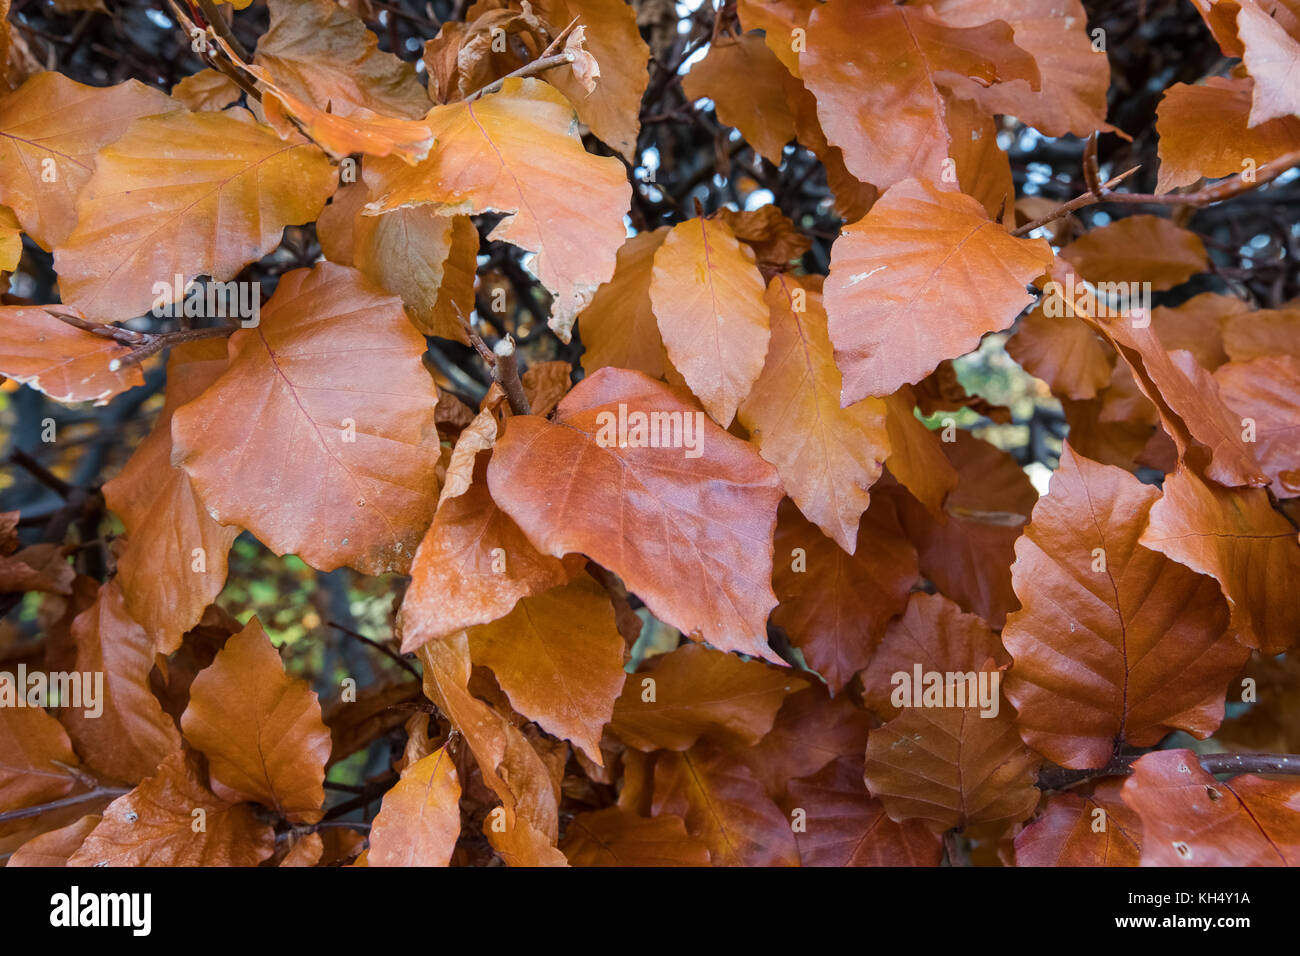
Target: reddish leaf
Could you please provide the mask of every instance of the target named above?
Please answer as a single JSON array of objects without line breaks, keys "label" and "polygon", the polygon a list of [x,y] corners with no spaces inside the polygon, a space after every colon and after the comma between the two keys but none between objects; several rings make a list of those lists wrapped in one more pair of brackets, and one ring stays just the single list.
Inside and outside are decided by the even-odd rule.
[{"label": "reddish leaf", "polygon": [[708,866],[709,851],[689,835],[681,818],[669,814],[646,819],[618,807],[609,807],[602,810],[580,814],[570,823],[562,848],[572,866],[589,867],[623,867]]},{"label": "reddish leaf", "polygon": [[[76,782],[72,770],[78,762],[67,733],[54,718],[38,706],[19,706],[16,699],[7,701],[0,708],[0,810],[7,811],[40,804],[66,795]],[[6,673],[0,683],[0,694],[21,696],[25,702],[29,687],[18,686],[15,674]]]},{"label": "reddish leaf", "polygon": [[1046,798],[1039,816],[1015,836],[1015,865],[1031,867],[1072,866],[1138,866],[1142,850],[1142,824],[1136,813],[1119,798],[1123,780],[1108,779],[1101,782],[1086,796],[1070,793],[1053,793]]},{"label": "reddish leaf", "polygon": [[785,145],[795,138],[795,121],[788,104],[786,91],[791,77],[778,58],[756,32],[741,36],[716,38],[710,45],[707,55],[694,65],[682,81],[682,90],[690,100],[707,98],[713,101],[720,123],[737,128],[758,153],[777,166],[781,165]]},{"label": "reddish leaf", "polygon": [[1262,469],[1272,482],[1273,493],[1280,498],[1300,495],[1300,426],[1294,412],[1300,405],[1300,359],[1287,354],[1258,358],[1246,363],[1230,363],[1218,369],[1214,376],[1225,404],[1243,415],[1243,428],[1249,421],[1256,430],[1256,456]]},{"label": "reddish leaf", "polygon": [[[67,323],[49,314],[44,307],[0,307],[0,373],[64,403],[90,401],[101,406],[118,394],[143,383],[144,379],[138,365],[115,370],[111,366],[130,352],[130,348]],[[56,306],[61,311],[76,313]]]}]

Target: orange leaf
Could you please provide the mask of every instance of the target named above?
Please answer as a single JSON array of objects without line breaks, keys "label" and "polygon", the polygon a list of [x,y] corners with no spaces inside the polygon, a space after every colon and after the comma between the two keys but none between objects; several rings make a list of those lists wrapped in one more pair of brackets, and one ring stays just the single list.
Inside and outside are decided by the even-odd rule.
[{"label": "orange leaf", "polygon": [[400,780],[385,795],[370,832],[369,866],[448,866],[461,828],[459,805],[461,790],[454,762],[443,746],[402,770]]},{"label": "orange leaf", "polygon": [[570,740],[598,764],[603,765],[599,743],[603,726],[609,722],[626,675],[623,671],[625,644],[614,623],[614,614],[607,593],[585,573],[568,585],[523,598],[510,614],[496,621],[470,630],[467,635],[473,661],[491,668],[513,707],[554,736]]},{"label": "orange leaf", "polygon": [[737,128],[757,152],[777,167],[782,163],[785,145],[795,138],[795,122],[787,98],[787,86],[790,82],[790,74],[758,33],[748,33],[740,37],[722,37],[711,43],[705,57],[696,63],[682,80],[682,89],[689,100],[707,98],[713,101],[719,122]]},{"label": "orange leaf", "polygon": [[638,370],[653,378],[663,377],[665,351],[655,315],[651,308],[650,289],[655,256],[671,229],[666,226],[630,237],[618,251],[616,269],[611,279],[597,289],[590,303],[579,316],[579,329],[585,350],[582,357],[582,366],[587,375],[605,366]]},{"label": "orange leaf", "polygon": [[608,807],[602,810],[578,814],[571,822],[561,847],[573,867],[643,867],[706,866],[710,863],[708,849],[688,835],[682,818],[670,815],[647,818],[638,816],[619,807]]},{"label": "orange leaf", "polygon": [[1271,120],[1300,114],[1300,85],[1294,81],[1300,67],[1300,28],[1296,28],[1294,13],[1290,17],[1292,29],[1288,30],[1280,18],[1273,17],[1255,0],[1242,0],[1237,16],[1237,34],[1244,51],[1242,55],[1245,67],[1255,82],[1249,124],[1253,128]]},{"label": "orange leaf", "polygon": [[434,385],[419,361],[426,344],[408,321],[398,299],[384,295],[352,269],[323,261],[312,269],[293,270],[282,277],[256,328],[240,329],[229,340],[229,367],[200,397],[177,410],[172,422],[173,462],[186,470],[199,498],[216,521],[246,527],[278,554],[293,553],[321,571],[347,565],[369,574],[406,571],[435,507],[437,446]]},{"label": "orange leaf", "polygon": [[1214,376],[1225,404],[1250,419],[1256,429],[1256,456],[1263,470],[1273,483],[1273,494],[1282,498],[1300,495],[1300,438],[1295,413],[1300,404],[1300,358],[1285,354],[1261,357],[1245,363],[1230,363],[1218,369]]},{"label": "orange leaf", "polygon": [[[511,417],[487,469],[491,495],[540,552],[557,557],[579,551],[619,576],[656,616],[691,637],[716,646],[779,661],[766,642],[766,617],[777,601],[770,588],[772,534],[781,492],[775,472],[750,446],[715,426],[679,392],[633,371],[606,368],[586,377],[559,403],[554,423],[532,416]],[[683,430],[664,425],[659,444],[693,446],[699,457],[688,447],[642,447],[631,429],[633,412],[665,424],[676,414]],[[625,536],[619,529],[634,529],[637,536]]]},{"label": "orange leaf", "polygon": [[890,189],[861,222],[846,227],[832,248],[830,271],[824,292],[836,361],[845,377],[840,403],[846,406],[865,397],[890,395],[902,384],[919,382],[943,360],[973,350],[984,333],[1005,329],[1032,299],[1024,286],[1046,271],[1053,261],[1045,241],[1016,239],[986,217],[978,202],[960,193],[947,192],[911,179]]},{"label": "orange leaf", "polygon": [[213,792],[227,801],[259,801],[291,821],[318,821],[324,799],[323,781],[331,744],[330,733],[322,721],[318,697],[305,681],[287,677],[280,656],[255,617],[241,632],[229,638],[210,666],[199,673],[191,686],[189,703],[180,721],[187,740],[207,756]]},{"label": "orange leaf", "polygon": [[231,280],[243,267],[278,247],[285,227],[313,221],[337,185],[333,168],[317,147],[301,142],[285,143],[269,128],[238,118],[234,113],[178,113],[136,120],[119,140],[99,151],[94,173],[77,202],[78,225],[54,251],[62,299],[101,320],[132,318],[175,301],[174,276],[182,276],[181,285],[202,274],[219,281]]},{"label": "orange leaf", "polygon": [[1124,470],[1078,457],[1067,444],[1047,495],[1035,506],[1032,520],[1017,543],[1012,581],[1023,608],[1008,617],[1002,639],[1015,661],[1004,690],[1019,712],[1022,737],[1036,750],[1065,767],[1104,767],[1119,744],[1150,747],[1176,729],[1204,739],[1222,722],[1226,685],[1245,662],[1248,653],[1227,634],[1227,617],[1214,582],[1139,544],[1157,492]]},{"label": "orange leaf", "polygon": [[650,282],[650,299],[669,359],[714,420],[724,427],[730,425],[740,404],[746,399],[762,370],[770,336],[770,316],[764,286],[753,252],[737,240],[730,227],[721,221],[698,218],[675,225],[655,254],[653,273]]},{"label": "orange leaf", "polygon": [[1207,270],[1209,265],[1206,251],[1199,235],[1174,225],[1169,219],[1152,215],[1135,215],[1090,230],[1063,250],[1060,257],[1074,267],[1083,278],[1092,283],[1126,283],[1149,282],[1153,291],[1165,291],[1183,283],[1193,275]]},{"label": "orange leaf", "polygon": [[[227,801],[209,791],[189,754],[178,751],[169,756],[148,779],[108,806],[94,829],[68,861],[68,866],[255,866],[272,854],[275,840],[273,827],[258,820],[251,806]],[[202,811],[202,829],[196,829],[198,811]]]},{"label": "orange leaf", "polygon": [[[15,699],[0,707],[0,810],[7,811],[40,804],[66,795],[73,786],[75,779],[70,769],[78,763],[68,735],[58,721],[39,706],[18,705]],[[17,685],[17,677],[7,672],[2,683],[8,687],[2,693],[16,695],[25,701],[29,688]]]},{"label": "orange leaf", "polygon": [[438,212],[472,214],[494,211],[507,214],[487,238],[509,242],[537,255],[533,271],[555,297],[549,325],[567,343],[575,317],[589,302],[597,287],[612,276],[617,250],[626,236],[622,218],[629,206],[631,190],[620,162],[612,157],[597,157],[585,152],[575,130],[573,108],[554,88],[536,79],[508,79],[500,91],[473,101],[435,107],[426,118],[439,144],[428,159],[414,167],[394,166],[395,158],[373,164],[386,179],[387,192],[368,206],[370,212],[383,212],[409,205],[431,204]]},{"label": "orange leaf", "polygon": [[1137,814],[1120,799],[1121,779],[1108,779],[1101,782],[1086,796],[1073,793],[1054,793],[1047,796],[1039,816],[1015,836],[1015,866],[1034,867],[1065,866],[1138,866],[1141,854],[1142,826]]}]

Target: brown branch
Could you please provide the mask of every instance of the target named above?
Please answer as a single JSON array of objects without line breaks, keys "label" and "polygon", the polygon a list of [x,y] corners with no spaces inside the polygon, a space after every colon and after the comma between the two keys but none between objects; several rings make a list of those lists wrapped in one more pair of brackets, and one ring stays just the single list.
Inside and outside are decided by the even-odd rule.
[{"label": "brown branch", "polygon": [[541,57],[528,63],[509,74],[483,87],[466,97],[466,102],[471,102],[481,97],[499,92],[507,79],[533,77],[554,67],[573,63],[576,58],[574,54],[566,51],[561,53]]},{"label": "brown branch", "polygon": [[514,338],[508,335],[503,339],[497,342],[493,350],[497,359],[494,368],[495,379],[504,389],[512,411],[519,415],[527,415],[531,413],[530,405],[524,392],[519,374]]},{"label": "brown branch", "polygon": [[226,325],[199,329],[186,329],[165,333],[135,333],[147,336],[145,341],[136,345],[132,352],[125,356],[111,361],[109,365],[110,371],[114,371],[139,364],[149,357],[170,346],[198,340],[228,336],[238,329],[238,325]]},{"label": "brown branch", "polygon": [[1097,148],[1098,133],[1094,132],[1087,140],[1083,157],[1083,171],[1085,181],[1091,193],[1099,195],[1103,188],[1100,177]]},{"label": "brown branch", "polygon": [[1044,225],[1066,216],[1078,209],[1106,200],[1105,191],[1122,182],[1142,167],[1135,166],[1102,184],[1100,192],[1088,192],[1059,206],[1050,213],[1018,228],[1011,233],[1015,236],[1023,236]]},{"label": "brown branch", "polygon": [[218,10],[213,0],[197,0],[198,5],[209,24],[219,37],[226,42],[237,57],[242,61],[247,62],[251,58],[251,54],[237,38]]},{"label": "brown branch", "polygon": [[[1260,753],[1216,753],[1197,756],[1199,763],[1206,772],[1213,774],[1242,774],[1246,773],[1300,775],[1300,755]],[[1044,769],[1038,774],[1037,787],[1046,790],[1061,790],[1098,777],[1129,775],[1132,771],[1132,765],[1144,754],[1125,754],[1113,758],[1104,768],[1076,770],[1052,766]]]},{"label": "brown branch", "polygon": [[404,658],[397,652],[390,648],[347,627],[331,620],[327,625],[338,630],[347,636],[363,643],[381,652],[411,674],[418,680],[422,680],[421,674],[412,663]]},{"label": "brown branch", "polygon": [[93,790],[30,807],[0,813],[0,824],[34,817],[49,811],[105,798],[115,798],[131,791],[127,788],[109,787],[99,787]]}]

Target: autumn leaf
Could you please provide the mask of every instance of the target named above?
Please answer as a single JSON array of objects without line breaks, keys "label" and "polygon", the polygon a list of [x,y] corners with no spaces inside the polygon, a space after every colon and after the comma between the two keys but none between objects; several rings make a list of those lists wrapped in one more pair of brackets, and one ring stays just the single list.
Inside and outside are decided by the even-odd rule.
[{"label": "autumn leaf", "polygon": [[[383,294],[351,268],[323,263],[285,274],[255,328],[239,329],[229,338],[229,366],[202,395],[177,410],[172,421],[173,463],[185,470],[199,499],[218,522],[246,527],[278,554],[293,553],[323,571],[346,565],[371,573],[406,570],[435,507],[436,482],[435,391],[418,358],[426,347],[396,299]],[[224,452],[227,446],[245,450],[235,461]]]},{"label": "autumn leaf", "polygon": [[813,775],[839,757],[853,756],[860,764],[870,726],[876,721],[846,694],[830,695],[825,687],[813,684],[786,697],[771,728],[755,746],[742,749],[739,754],[775,799],[784,799],[789,783]]},{"label": "autumn leaf", "polygon": [[740,19],[746,30],[764,30],[764,41],[795,78],[800,76],[795,29],[806,31],[808,19],[812,11],[820,5],[821,0],[738,0],[737,11]]},{"label": "autumn leaf", "polygon": [[[145,382],[139,366],[115,367],[132,349],[109,338],[102,337],[63,321],[42,307],[0,306],[0,373],[64,403],[89,401],[101,406],[120,393]],[[79,313],[60,306],[56,310],[83,320]]]},{"label": "autumn leaf", "polygon": [[459,803],[461,788],[453,760],[443,746],[404,769],[398,782],[385,796],[371,828],[368,863],[372,866],[448,866],[461,829]]},{"label": "autumn leaf", "polygon": [[171,96],[192,111],[220,111],[236,102],[242,94],[240,87],[225,74],[215,69],[203,69],[197,73],[184,77],[172,88]]},{"label": "autumn leaf", "polygon": [[1300,64],[1300,41],[1254,0],[1242,0],[1237,15],[1237,36],[1243,48],[1242,56],[1246,70],[1255,81],[1249,123],[1252,128],[1275,119],[1300,114],[1300,94],[1294,82],[1294,75]]},{"label": "autumn leaf", "polygon": [[650,286],[650,300],[669,359],[716,423],[729,427],[738,408],[751,391],[762,370],[770,336],[770,310],[754,254],[736,239],[729,226],[720,221],[699,218],[675,225],[656,252]]},{"label": "autumn leaf", "polygon": [[707,849],[688,834],[681,818],[669,814],[650,818],[640,817],[616,806],[577,815],[570,824],[566,837],[561,846],[572,866],[587,867],[619,866],[630,867],[707,866],[710,858]]},{"label": "autumn leaf", "polygon": [[178,750],[161,763],[156,773],[104,809],[102,818],[69,860],[67,866],[255,866],[272,854],[274,847],[274,828],[257,819],[250,804],[229,802],[213,794],[207,788],[192,756]]},{"label": "autumn leaf", "polygon": [[1121,799],[1122,780],[1111,778],[1099,782],[1089,793],[1082,795],[1072,792],[1049,794],[1036,818],[1014,837],[1015,865],[1031,867],[1066,866],[1138,866],[1142,851],[1142,824],[1136,813]]},{"label": "autumn leaf", "polygon": [[649,752],[659,749],[685,751],[705,736],[735,746],[755,746],[768,733],[785,698],[807,684],[785,671],[697,645],[686,644],[653,659],[646,668],[630,676],[613,708],[612,731],[630,746]]},{"label": "autumn leaf", "polygon": [[868,664],[889,620],[905,608],[908,592],[918,579],[916,552],[901,530],[892,501],[878,497],[864,515],[855,537],[856,550],[850,554],[801,517],[788,500],[781,505],[775,539],[775,570],[772,583],[780,601],[772,616],[773,623],[783,628],[810,666],[837,693]]},{"label": "autumn leaf", "polygon": [[771,337],[763,369],[738,414],[763,458],[776,466],[787,492],[803,513],[851,555],[855,551],[860,516],[870,503],[869,489],[880,476],[890,450],[884,401],[869,398],[844,409],[840,407],[841,376],[835,364],[820,292],[810,281],[779,275],[772,277],[765,294],[771,320]]},{"label": "autumn leaf", "polygon": [[182,344],[173,351],[169,359],[167,399],[151,433],[140,444],[121,472],[103,487],[108,506],[122,519],[129,537],[116,562],[128,613],[143,627],[159,652],[168,655],[179,647],[183,634],[197,624],[226,582],[228,551],[242,529],[217,523],[198,499],[187,473],[171,464],[172,445],[171,422],[177,408],[196,398],[226,371],[226,344],[215,338]]},{"label": "autumn leaf", "polygon": [[96,687],[97,702],[91,702],[83,695],[83,707],[64,707],[59,717],[86,766],[108,778],[134,783],[152,775],[164,758],[181,748],[181,737],[172,718],[165,713],[150,687],[150,673],[154,667],[155,643],[127,611],[120,582],[113,580],[101,585],[93,605],[72,621],[72,636],[77,652],[72,670],[81,674],[103,674],[102,690]]},{"label": "autumn leaf", "polygon": [[137,118],[179,110],[179,105],[160,92],[133,80],[106,89],[86,86],[55,72],[40,72],[26,81],[18,90],[0,99],[0,202],[12,208],[27,233],[46,251],[62,244],[78,223],[78,195],[93,176],[98,151],[118,139]]},{"label": "autumn leaf", "polygon": [[[337,184],[327,158],[310,143],[285,143],[269,129],[229,113],[178,113],[136,120],[119,140],[99,151],[94,173],[77,203],[78,225],[54,250],[62,300],[101,320],[132,318],[177,299],[173,276],[181,276],[181,285],[202,274],[223,282],[279,245],[285,226],[313,221]],[[141,203],[150,203],[149,216],[139,214]]]},{"label": "autumn leaf", "polygon": [[[9,704],[0,708],[0,809],[12,810],[38,804],[66,795],[77,781],[72,770],[78,762],[67,734],[59,722],[40,707]],[[13,674],[6,674],[11,693],[20,694],[25,702],[28,688],[19,685]]]},{"label": "autumn leaf", "polygon": [[988,219],[976,200],[911,179],[894,186],[861,221],[847,227],[833,248],[824,297],[836,361],[844,377],[840,404],[847,406],[868,396],[887,396],[904,384],[919,382],[944,359],[972,350],[983,334],[1008,327],[1023,307],[1033,301],[1024,287],[1051,266],[1051,252],[1043,241],[1015,239]]},{"label": "autumn leaf", "polygon": [[1282,498],[1300,495],[1300,433],[1294,415],[1295,408],[1300,405],[1300,359],[1290,355],[1263,356],[1245,363],[1229,363],[1216,370],[1214,377],[1224,403],[1243,416],[1244,425],[1255,428],[1256,456],[1263,471],[1271,480],[1273,494]]},{"label": "autumn leaf", "polygon": [[628,207],[631,191],[617,160],[588,155],[572,130],[574,110],[558,92],[536,79],[509,79],[500,90],[474,101],[435,107],[426,118],[438,145],[427,160],[412,168],[378,167],[387,178],[387,193],[370,203],[369,212],[385,212],[405,206],[428,204],[444,214],[498,212],[506,215],[487,238],[515,244],[537,256],[533,267],[538,278],[555,296],[550,322],[557,335],[567,342],[576,315],[588,304],[597,287],[612,276],[616,254],[625,234],[620,218]]},{"label": "autumn leaf", "polygon": [[612,278],[598,288],[589,304],[579,316],[579,330],[585,349],[582,359],[583,371],[588,374],[607,366],[641,371],[653,378],[661,378],[664,372],[664,347],[650,299],[650,286],[656,254],[670,231],[666,226],[629,237],[617,253],[617,264]]},{"label": "autumn leaf", "polygon": [[6,868],[23,867],[66,867],[69,859],[80,847],[102,818],[97,814],[89,814],[70,824],[42,834],[26,842],[13,853],[6,862]]},{"label": "autumn leaf", "polygon": [[187,740],[208,758],[213,793],[229,802],[254,801],[266,805],[290,820],[312,822],[320,818],[326,762],[330,751],[330,733],[323,723],[317,696],[305,681],[288,677],[277,651],[255,618],[240,633],[230,638],[209,667],[198,675],[191,686],[190,701],[180,723]]},{"label": "autumn leaf", "polygon": [[1080,458],[1066,445],[1048,495],[1040,499],[1017,546],[1012,578],[1022,608],[1008,616],[1002,639],[1015,661],[1004,690],[1017,709],[1022,737],[1036,750],[1064,767],[1104,767],[1118,746],[1151,747],[1175,729],[1204,739],[1222,722],[1225,687],[1246,660],[1246,651],[1228,636],[1225,609],[1212,580],[1140,545],[1157,492],[1124,470]]},{"label": "autumn leaf", "polygon": [[653,815],[669,814],[683,818],[689,835],[707,846],[713,866],[799,866],[798,851],[789,821],[746,765],[714,744],[702,743],[684,752],[666,751],[657,758],[654,771]]},{"label": "autumn leaf", "polygon": [[1181,749],[1149,753],[1137,761],[1123,789],[1123,801],[1138,814],[1143,826],[1142,866],[1293,866],[1300,863],[1299,795],[1294,782],[1263,779],[1254,775],[1243,775],[1221,782],[1201,768],[1193,751]]},{"label": "autumn leaf", "polygon": [[514,707],[555,736],[571,741],[597,763],[602,763],[599,744],[602,728],[610,719],[624,680],[624,642],[615,626],[613,609],[604,590],[585,574],[567,585],[523,598],[509,615],[467,632],[472,660],[491,668]]},{"label": "autumn leaf", "polygon": [[1264,489],[1224,488],[1204,480],[1184,467],[1165,478],[1162,498],[1152,506],[1149,523],[1139,542],[1198,572],[1216,578],[1230,609],[1230,626],[1240,642],[1271,655],[1288,650],[1300,636],[1300,596],[1293,584],[1300,571],[1300,545],[1295,527],[1271,507]]},{"label": "autumn leaf", "polygon": [[801,827],[794,831],[802,866],[938,866],[943,856],[941,839],[924,825],[913,821],[898,823],[890,819],[879,802],[869,796],[862,778],[860,758],[844,756],[835,760],[815,775],[791,782],[788,802],[794,814],[802,810],[805,815]]},{"label": "autumn leaf", "polygon": [[1165,291],[1184,282],[1193,275],[1208,269],[1208,259],[1204,245],[1196,234],[1175,225],[1169,220],[1158,216],[1138,215],[1124,218],[1105,226],[1091,230],[1061,251],[1061,258],[1072,265],[1084,279],[1095,284],[1150,283],[1153,291]]},{"label": "autumn leaf", "polygon": [[[738,37],[721,37],[712,42],[705,57],[694,65],[682,81],[682,90],[690,100],[705,98],[712,100],[720,122],[737,128],[757,152],[776,166],[781,164],[785,145],[795,137],[795,122],[787,98],[788,72],[758,33],[748,33]],[[746,78],[744,83],[735,82],[738,75]]]},{"label": "autumn leaf", "polygon": [[983,86],[1014,79],[1024,81],[1030,89],[1040,89],[1040,74],[1032,56],[1013,42],[1011,25],[986,15],[978,26],[957,28],[941,20],[925,7],[902,7],[884,0],[833,0],[815,9],[809,19],[806,49],[799,56],[800,71],[809,90],[816,94],[818,114],[829,141],[843,150],[846,166],[857,178],[885,190],[911,178],[938,183],[948,154],[949,139],[944,122],[943,96],[937,85],[953,76],[970,77]]},{"label": "autumn leaf", "polygon": [[[618,575],[655,615],[697,640],[777,661],[766,641],[766,615],[777,602],[770,589],[772,531],[781,494],[775,471],[747,445],[713,425],[681,393],[632,371],[602,369],[584,379],[559,405],[554,423],[531,416],[511,417],[488,466],[488,486],[496,502],[519,526],[539,552],[557,557],[578,551]],[[688,457],[689,447],[641,447],[618,435],[620,405],[625,413],[657,414],[661,423],[680,415],[679,444],[685,444],[687,422],[700,456]],[[641,528],[638,538],[624,538],[613,530],[621,526]],[[690,590],[676,587],[676,580],[693,580]]]}]

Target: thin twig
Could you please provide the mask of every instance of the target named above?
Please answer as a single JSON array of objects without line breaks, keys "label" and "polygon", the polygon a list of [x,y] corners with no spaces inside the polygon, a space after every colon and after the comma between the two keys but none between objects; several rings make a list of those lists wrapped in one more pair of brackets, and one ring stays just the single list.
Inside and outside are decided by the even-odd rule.
[{"label": "thin twig", "polygon": [[494,376],[505,392],[512,411],[519,416],[531,414],[530,405],[523,389],[519,374],[514,338],[508,335],[496,343],[494,350],[497,359],[494,369]]},{"label": "thin twig", "polygon": [[390,648],[349,628],[331,620],[327,625],[342,632],[347,636],[364,643],[381,652],[402,667],[419,680],[422,680],[421,674],[412,663]]},{"label": "thin twig", "polygon": [[576,58],[572,52],[567,51],[549,56],[541,57],[528,63],[509,74],[483,87],[466,97],[466,102],[471,102],[481,97],[499,92],[503,87],[505,81],[511,79],[533,77],[554,67],[573,63]]},{"label": "thin twig", "polygon": [[237,38],[218,10],[213,0],[196,0],[204,16],[218,36],[224,40],[239,59],[245,62],[250,60],[251,54]]},{"label": "thin twig", "polygon": [[[1199,755],[1197,759],[1204,770],[1212,774],[1240,774],[1244,773],[1300,775],[1300,755],[1261,753],[1216,753]],[[1059,790],[1099,777],[1127,775],[1132,772],[1132,765],[1144,755],[1137,753],[1116,756],[1103,768],[1076,770],[1058,767],[1048,767],[1039,772],[1037,784],[1041,790]]]},{"label": "thin twig", "polygon": [[38,816],[49,811],[93,801],[103,798],[115,798],[131,791],[127,788],[100,787],[93,790],[30,807],[0,813],[0,824]]}]

